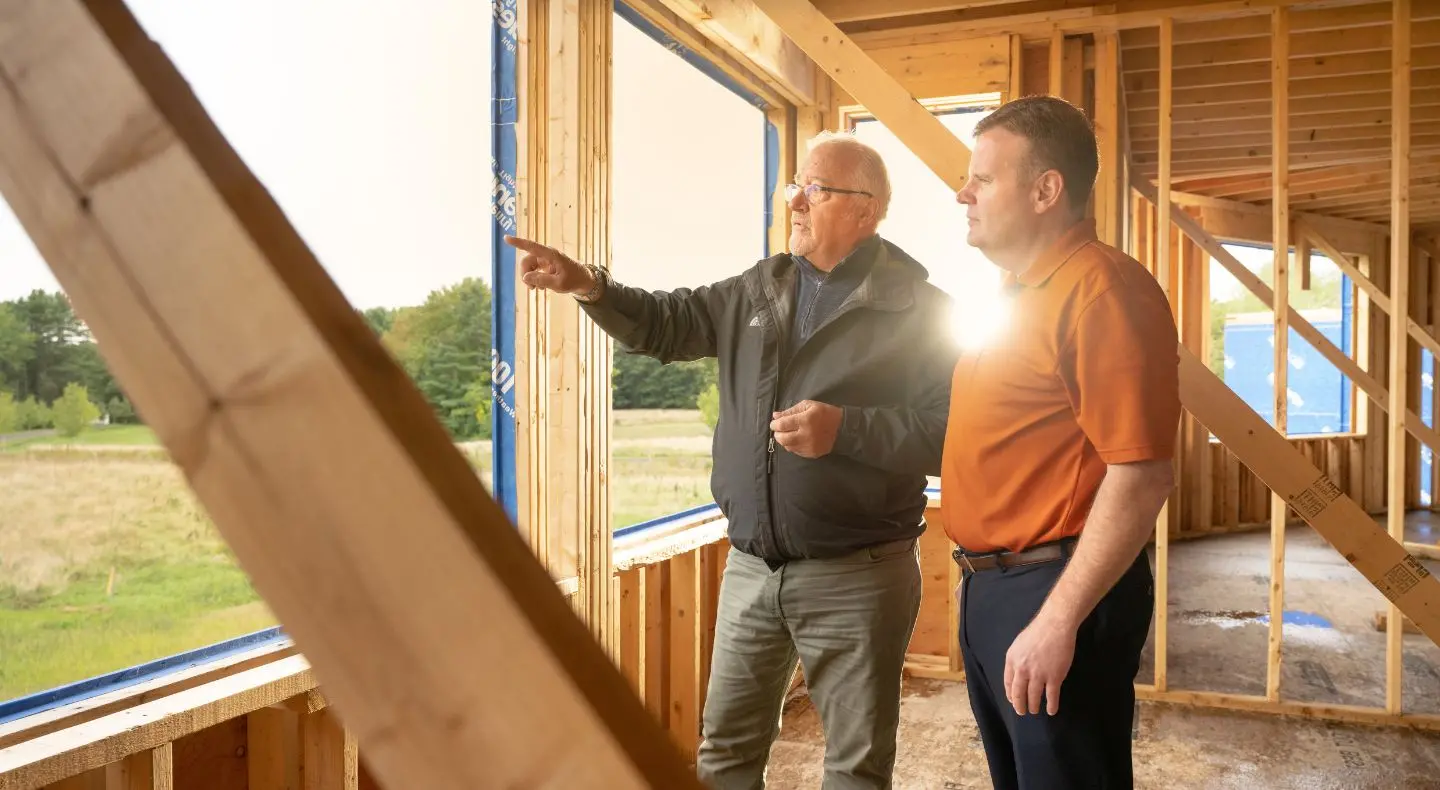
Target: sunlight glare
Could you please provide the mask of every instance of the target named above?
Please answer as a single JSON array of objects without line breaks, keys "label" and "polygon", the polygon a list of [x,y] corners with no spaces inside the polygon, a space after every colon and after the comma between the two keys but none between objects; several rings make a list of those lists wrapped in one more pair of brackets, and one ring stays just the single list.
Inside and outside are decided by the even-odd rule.
[{"label": "sunlight glare", "polygon": [[963,350],[972,351],[983,349],[998,337],[1011,317],[1011,302],[996,292],[983,293],[976,289],[969,298],[956,298],[951,326],[955,337]]}]

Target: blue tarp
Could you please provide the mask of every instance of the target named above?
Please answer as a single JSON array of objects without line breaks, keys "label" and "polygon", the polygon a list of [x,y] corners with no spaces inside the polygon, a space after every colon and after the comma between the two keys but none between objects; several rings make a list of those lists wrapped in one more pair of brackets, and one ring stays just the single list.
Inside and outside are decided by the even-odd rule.
[{"label": "blue tarp", "polygon": [[[1288,404],[1288,433],[1292,435],[1343,433],[1352,431],[1351,382],[1292,328],[1289,335]],[[1225,382],[1265,420],[1274,421],[1274,329],[1270,312],[1248,316],[1231,316],[1224,330]],[[1299,310],[1321,333],[1348,354],[1351,350],[1353,311],[1349,297],[1350,289],[1346,281],[1340,290],[1345,296],[1341,308],[1324,311]]]}]

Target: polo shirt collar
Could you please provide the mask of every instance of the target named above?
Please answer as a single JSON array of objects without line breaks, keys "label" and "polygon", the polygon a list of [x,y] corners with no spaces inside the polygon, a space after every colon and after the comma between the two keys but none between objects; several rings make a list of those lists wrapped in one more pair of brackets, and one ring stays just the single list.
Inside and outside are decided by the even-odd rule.
[{"label": "polo shirt collar", "polygon": [[1019,275],[1007,274],[1005,284],[1038,287],[1048,280],[1053,274],[1077,252],[1086,245],[1098,240],[1095,218],[1086,218],[1075,223],[1023,273]]}]

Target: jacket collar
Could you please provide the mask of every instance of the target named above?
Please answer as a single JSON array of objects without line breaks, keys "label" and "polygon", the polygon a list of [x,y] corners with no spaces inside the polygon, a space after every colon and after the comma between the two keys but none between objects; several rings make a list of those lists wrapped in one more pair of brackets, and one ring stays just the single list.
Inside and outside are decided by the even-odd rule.
[{"label": "jacket collar", "polygon": [[[924,267],[895,244],[876,235],[861,243],[841,264],[868,261],[870,265],[863,279],[839,307],[836,313],[856,307],[887,311],[902,311],[914,303],[914,284],[928,279],[928,273]],[[760,262],[761,283],[777,314],[775,319],[788,326],[788,314],[793,303],[796,278],[800,275],[795,257],[789,254],[779,254]]]}]

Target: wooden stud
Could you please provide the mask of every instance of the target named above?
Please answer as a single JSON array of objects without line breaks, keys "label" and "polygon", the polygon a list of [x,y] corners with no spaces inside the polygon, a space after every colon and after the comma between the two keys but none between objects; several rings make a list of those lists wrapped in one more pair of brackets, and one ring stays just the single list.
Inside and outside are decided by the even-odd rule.
[{"label": "wooden stud", "polygon": [[699,617],[701,598],[700,564],[697,550],[677,555],[668,561],[671,570],[670,647],[669,656],[670,696],[668,714],[668,728],[686,758],[693,761],[699,744],[699,729],[703,689],[699,682],[701,671],[701,625]]},{"label": "wooden stud", "polygon": [[174,765],[172,744],[168,742],[151,749],[147,749],[110,764],[106,768],[105,790],[174,790]]},{"label": "wooden stud", "polygon": [[1063,32],[1056,30],[1051,34],[1048,51],[1048,74],[1047,91],[1050,95],[1063,98],[1064,60],[1066,38]]},{"label": "wooden stud", "polygon": [[799,166],[799,158],[802,154],[801,144],[797,143],[797,112],[793,106],[766,110],[767,120],[776,127],[779,144],[779,159],[777,163],[776,182],[767,186],[772,190],[771,217],[767,238],[771,254],[787,251],[790,232],[790,206],[785,194],[784,185],[791,182]]},{"label": "wooden stud", "polygon": [[252,712],[247,717],[246,756],[248,784],[247,790],[299,790],[299,739],[298,718],[295,712],[279,706],[272,706]]},{"label": "wooden stud", "polygon": [[358,752],[356,740],[330,708],[300,716],[299,723],[300,742],[299,759],[301,790],[358,790]]},{"label": "wooden stud", "polygon": [[1094,209],[1097,222],[1097,235],[1105,243],[1118,247],[1121,243],[1120,216],[1124,213],[1121,183],[1121,169],[1122,155],[1120,118],[1119,51],[1118,36],[1113,33],[1096,34],[1095,99],[1094,125],[1099,146],[1100,166],[1095,188]]},{"label": "wooden stud", "polygon": [[[1170,81],[1173,73],[1172,64],[1174,21],[1167,16],[1160,21],[1160,56],[1161,100],[1159,110],[1160,148],[1159,175],[1156,187],[1163,199],[1156,203],[1155,235],[1156,239],[1155,275],[1173,306],[1176,300],[1170,290],[1172,206],[1168,196],[1171,184]],[[1173,494],[1166,501],[1157,517],[1155,540],[1156,547],[1154,681],[1156,688],[1165,689],[1168,685],[1168,580],[1170,523],[1170,510],[1176,498]]]},{"label": "wooden stud", "polygon": [[[327,691],[367,749],[367,762],[387,786],[474,787],[491,783],[600,782],[619,787],[696,787],[696,780],[663,737],[495,503],[409,379],[384,350],[206,114],[177,71],[121,3],[71,0],[7,1],[7,35],[0,56],[0,189],[97,340],[108,365],[176,462],[256,586],[310,659],[326,671]],[[0,764],[35,766],[51,759],[37,754],[42,738],[19,745]],[[474,611],[485,611],[483,629],[471,626]]]},{"label": "wooden stud", "polygon": [[1010,35],[1009,39],[1008,72],[1008,81],[1006,90],[1002,100],[1007,102],[1024,96],[1025,92],[1023,88],[1025,76],[1024,71],[1024,58],[1023,41],[1019,35]]},{"label": "wooden stud", "polygon": [[[1410,415],[1407,405],[1409,354],[1408,327],[1410,241],[1409,202],[1410,127],[1409,98],[1411,83],[1410,0],[1392,0],[1394,16],[1392,38],[1392,177],[1390,280],[1389,387],[1387,446],[1387,517],[1390,536],[1397,541],[1404,541],[1405,497],[1406,422]],[[1402,710],[1403,646],[1399,610],[1391,603],[1386,643],[1386,710],[1397,714]]]},{"label": "wooden stud", "polygon": [[672,588],[671,581],[671,562],[664,562],[642,568],[644,603],[644,637],[642,678],[644,685],[644,700],[646,708],[655,720],[668,728],[671,691],[670,667],[672,654],[670,633],[672,628],[671,611]]},{"label": "wooden stud", "polygon": [[[1274,347],[1274,426],[1281,436],[1288,436],[1289,306],[1290,219],[1288,182],[1289,176],[1288,88],[1289,84],[1289,9],[1281,7],[1272,11],[1271,62],[1274,167],[1272,205],[1272,220]],[[1288,507],[1286,501],[1277,494],[1271,494],[1271,559],[1269,593],[1269,627],[1267,657],[1266,698],[1279,701],[1284,617],[1284,560]]]}]

